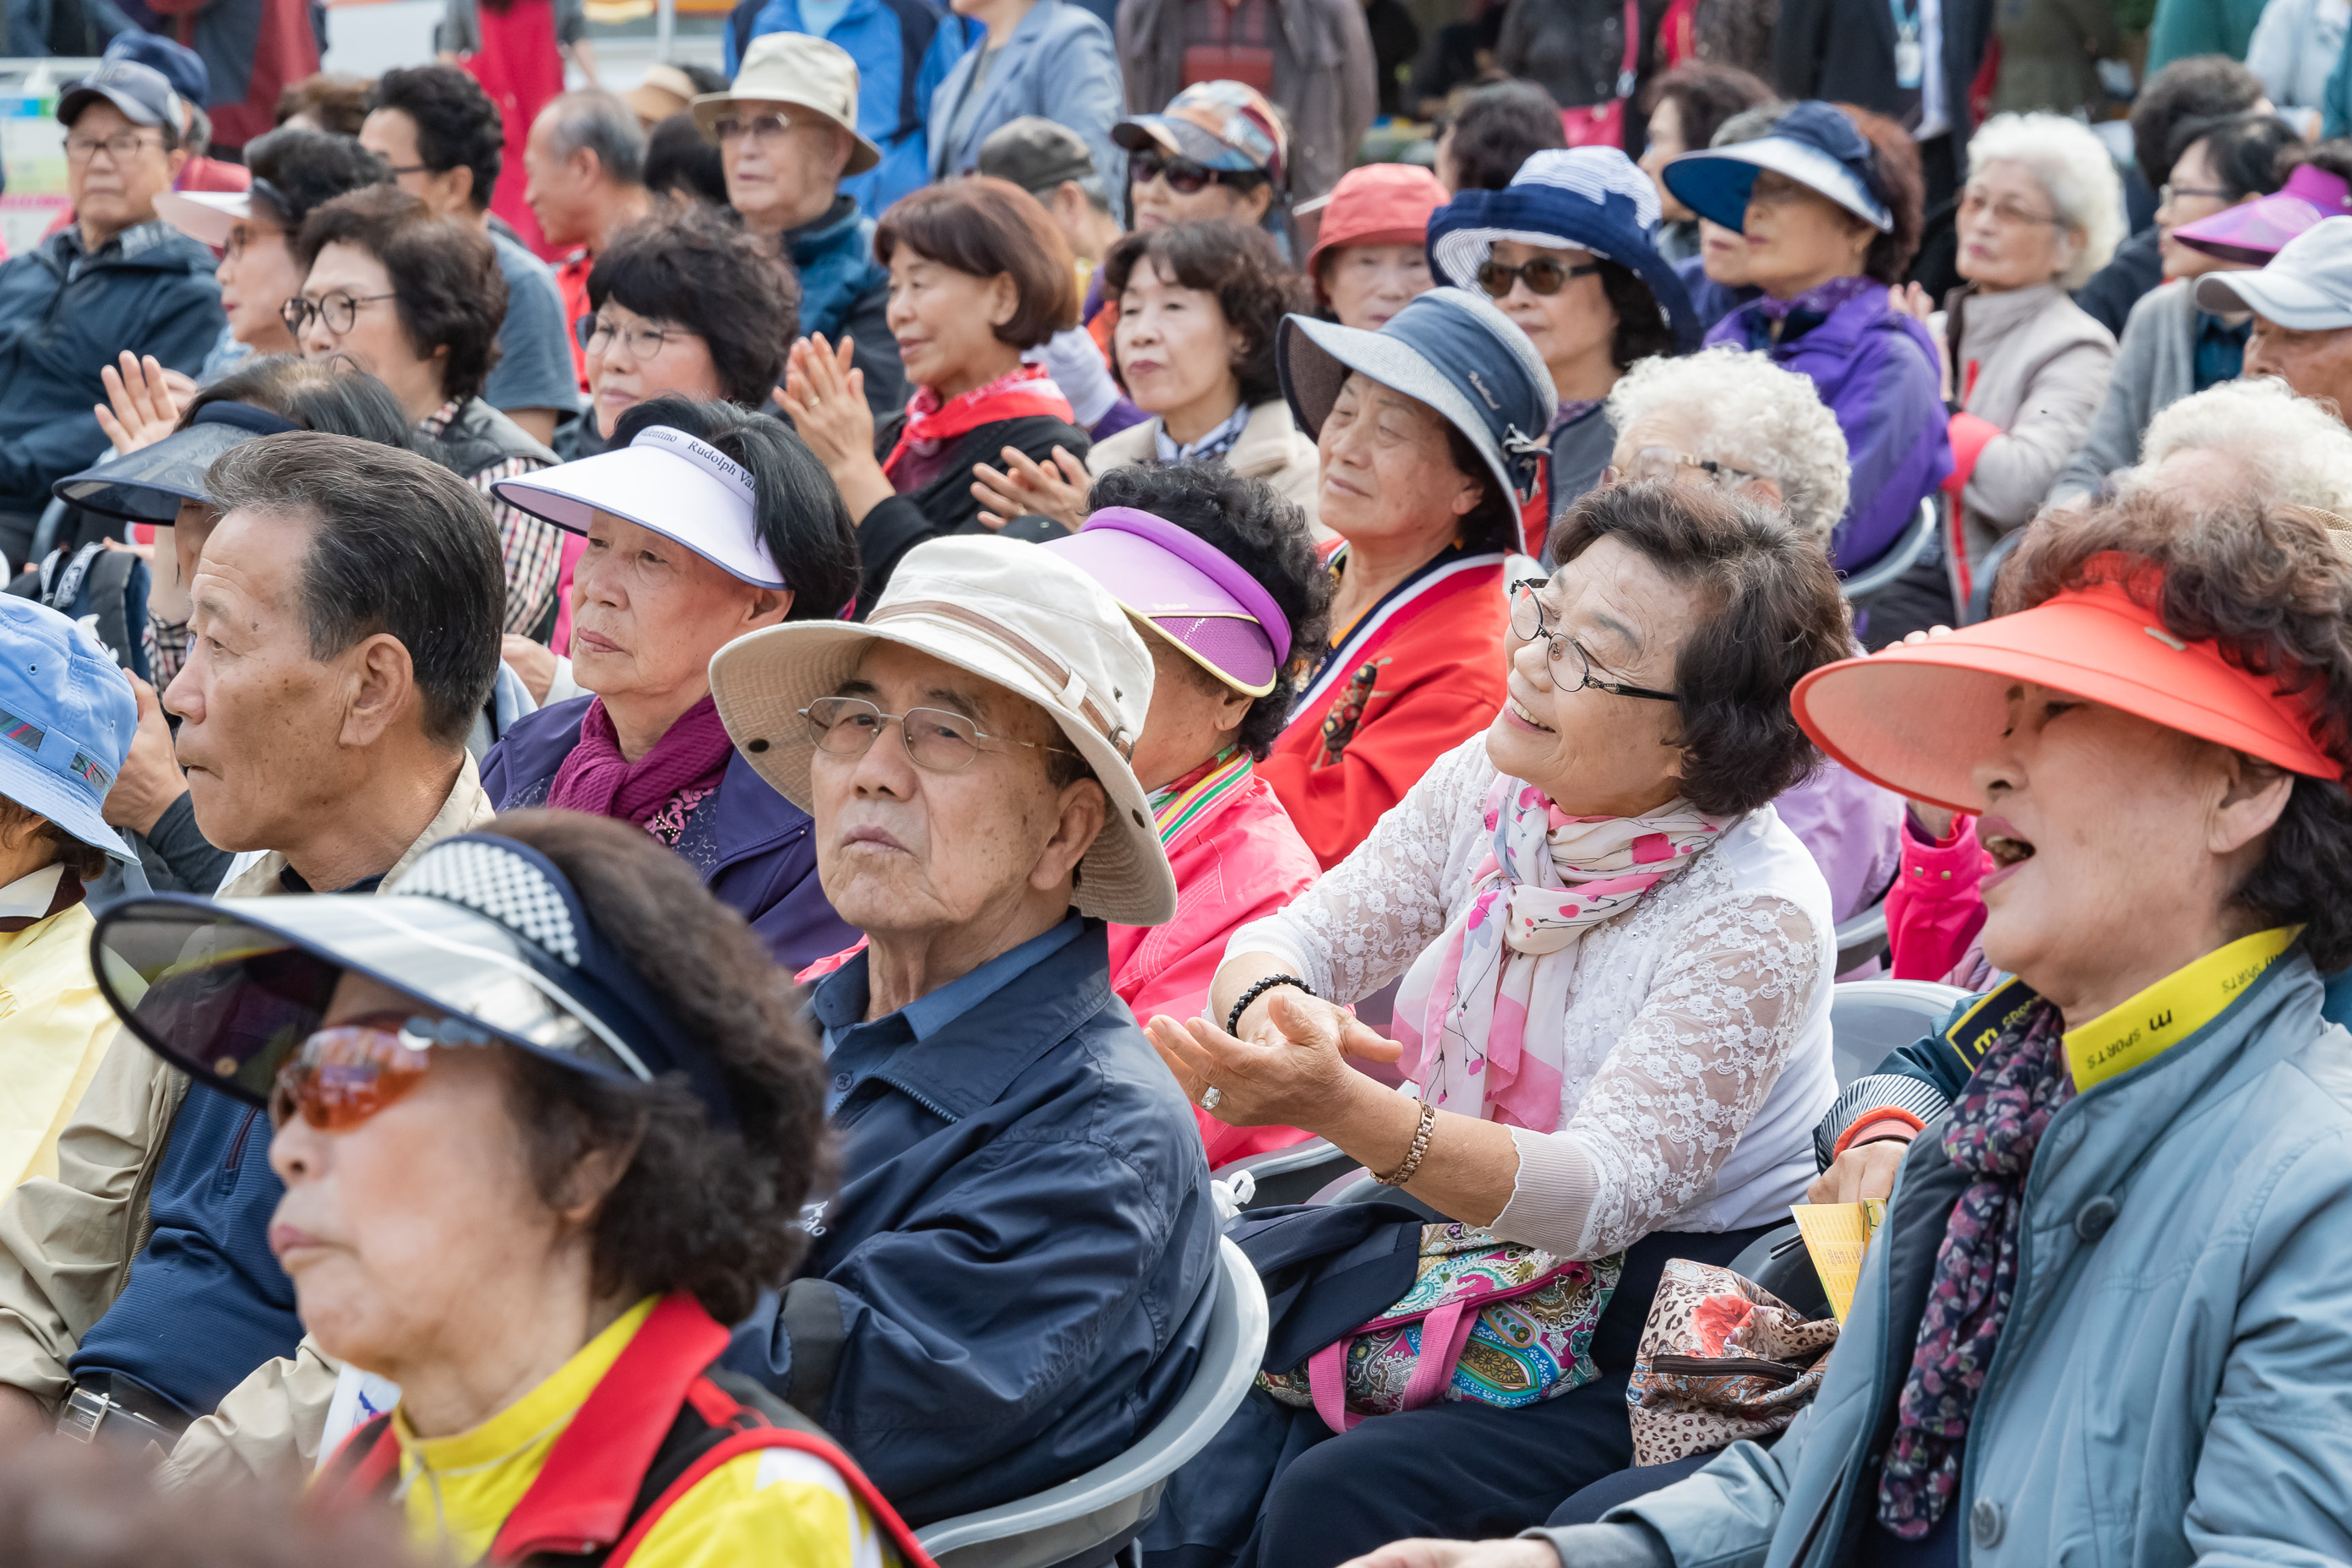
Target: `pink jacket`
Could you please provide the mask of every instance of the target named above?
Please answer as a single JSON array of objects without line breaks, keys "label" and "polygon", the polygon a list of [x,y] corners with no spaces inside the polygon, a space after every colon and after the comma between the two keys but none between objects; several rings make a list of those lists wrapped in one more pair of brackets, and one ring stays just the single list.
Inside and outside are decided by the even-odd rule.
[{"label": "pink jacket", "polygon": [[1978,843],[1974,816],[1958,816],[1949,839],[1936,845],[1918,837],[1910,813],[1906,810],[1901,837],[1901,873],[1885,901],[1894,978],[1944,981],[1967,960],[1972,970],[1982,965],[1973,948],[1986,917],[1979,886],[1990,858]]},{"label": "pink jacket", "polygon": [[[1112,985],[1139,1023],[1161,1013],[1181,1019],[1200,1016],[1229,938],[1237,928],[1284,908],[1320,874],[1318,862],[1269,784],[1255,773],[1166,846],[1179,891],[1179,910],[1169,922],[1150,928],[1113,925],[1108,928]],[[1211,1166],[1298,1142],[1308,1135],[1291,1127],[1233,1128],[1196,1108]]]}]

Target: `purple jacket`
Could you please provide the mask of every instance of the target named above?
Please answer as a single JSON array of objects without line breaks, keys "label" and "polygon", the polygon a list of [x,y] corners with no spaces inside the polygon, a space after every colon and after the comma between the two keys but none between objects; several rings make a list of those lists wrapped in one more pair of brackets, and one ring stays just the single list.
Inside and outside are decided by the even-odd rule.
[{"label": "purple jacket", "polygon": [[[1888,305],[1886,286],[1865,278],[1841,278],[1784,303],[1761,298],[1730,311],[1707,333],[1706,345],[1724,344],[1764,352],[1778,364],[1811,377],[1822,400],[1833,411],[1848,442],[1852,491],[1847,512],[1832,533],[1831,558],[1843,572],[1870,564],[1889,547],[1952,469],[1937,351],[1923,323]],[[1776,343],[1771,337],[1773,322],[1786,316],[1793,331]]]},{"label": "purple jacket", "polygon": [[[739,751],[730,755],[719,786],[689,813],[676,849],[698,869],[713,896],[742,914],[788,973],[853,945],[860,934],[835,916],[817,880],[811,817],[764,783]],[[576,744],[591,697],[558,702],[517,721],[482,762],[482,784],[499,811],[543,805],[558,769]]]}]

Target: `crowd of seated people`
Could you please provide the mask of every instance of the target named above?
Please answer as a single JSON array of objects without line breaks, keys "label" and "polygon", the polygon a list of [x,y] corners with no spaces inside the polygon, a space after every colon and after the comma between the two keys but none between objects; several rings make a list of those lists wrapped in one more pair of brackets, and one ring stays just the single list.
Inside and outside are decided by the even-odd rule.
[{"label": "crowd of seated people", "polygon": [[[1943,142],[1958,289],[1906,287],[1932,212],[1919,140],[1894,118],[1686,59],[1651,83],[1648,155],[1575,141],[1539,87],[1485,85],[1454,107],[1431,170],[1334,154],[1355,113],[1355,47],[1245,3],[1163,93],[1076,0],[972,0],[924,33],[876,0],[818,29],[819,0],[761,0],[730,22],[730,76],[560,94],[515,124],[462,64],[395,69],[248,143],[240,189],[190,179],[196,123],[164,71],[116,57],[57,100],[75,217],[0,279],[0,1439],[72,1497],[121,1479],[45,1457],[70,1437],[351,1560],[922,1566],[920,1531],[1057,1488],[1134,1451],[1231,1367],[1220,1313],[1254,1263],[1273,1304],[1266,1360],[1114,1545],[1163,1568],[1719,1568],[1723,1563],[2352,1557],[2338,1491],[2347,1342],[2326,1250],[2352,1197],[2352,940],[2340,893],[2352,876],[2352,149],[2297,136],[2213,61],[2169,66],[2133,113],[2155,217],[2074,119],[2001,114]],[[1853,1301],[1792,1419],[1650,1464],[1636,1423],[1688,1271],[1758,1268],[1801,1204],[1884,1203]],[[1882,974],[1955,987],[1925,1037],[1857,1058],[1832,1023],[1845,984]],[[1542,1265],[1545,1286],[1496,1322],[1371,1335],[1434,1281]],[[1241,1163],[1275,1155],[1348,1176],[1311,1203],[1255,1204]],[[548,252],[535,257],[488,205],[511,151]],[[174,1518],[163,1495],[121,1510],[126,1540]],[[1123,20],[1174,39],[1196,4]]]}]

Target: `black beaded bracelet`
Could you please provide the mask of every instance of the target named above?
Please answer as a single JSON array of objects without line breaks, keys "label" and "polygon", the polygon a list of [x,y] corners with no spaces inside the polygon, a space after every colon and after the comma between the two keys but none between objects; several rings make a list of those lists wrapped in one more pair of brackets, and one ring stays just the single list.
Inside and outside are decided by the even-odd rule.
[{"label": "black beaded bracelet", "polygon": [[1240,1017],[1265,993],[1281,986],[1292,986],[1313,997],[1316,994],[1307,982],[1296,976],[1285,973],[1277,973],[1261,978],[1247,988],[1229,1014],[1226,1023],[1226,1033],[1236,1036]]}]

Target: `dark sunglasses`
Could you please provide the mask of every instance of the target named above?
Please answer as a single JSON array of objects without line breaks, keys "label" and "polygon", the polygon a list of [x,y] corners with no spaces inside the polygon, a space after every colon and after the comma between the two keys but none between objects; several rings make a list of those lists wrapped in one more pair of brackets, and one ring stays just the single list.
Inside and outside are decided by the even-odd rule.
[{"label": "dark sunglasses", "polygon": [[1147,150],[1131,153],[1129,163],[1132,182],[1139,186],[1156,178],[1163,179],[1174,193],[1185,195],[1197,194],[1210,184],[1222,182],[1224,172],[1211,169],[1196,161],[1182,157],[1170,158],[1160,153]]},{"label": "dark sunglasses", "polygon": [[1551,257],[1537,257],[1513,268],[1490,258],[1480,265],[1475,276],[1483,289],[1497,300],[1510,294],[1516,281],[1523,278],[1530,290],[1540,297],[1557,294],[1570,280],[1600,272],[1599,262],[1589,262],[1571,266]]}]

